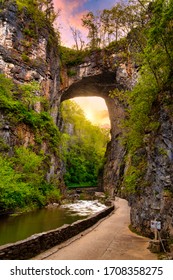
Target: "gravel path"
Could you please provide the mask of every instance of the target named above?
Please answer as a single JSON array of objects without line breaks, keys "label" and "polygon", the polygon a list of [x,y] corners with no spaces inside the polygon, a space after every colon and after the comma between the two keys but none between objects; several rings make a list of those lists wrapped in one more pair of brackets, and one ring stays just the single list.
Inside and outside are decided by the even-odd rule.
[{"label": "gravel path", "polygon": [[35,259],[39,260],[43,259],[48,260],[153,260],[157,259],[157,255],[150,252],[147,248],[149,239],[144,237],[139,236],[131,232],[128,227],[130,223],[130,209],[126,200],[117,198],[115,200],[115,207],[117,208],[115,212],[107,218],[103,220],[96,225],[95,226],[62,244],[52,248],[34,258]]}]

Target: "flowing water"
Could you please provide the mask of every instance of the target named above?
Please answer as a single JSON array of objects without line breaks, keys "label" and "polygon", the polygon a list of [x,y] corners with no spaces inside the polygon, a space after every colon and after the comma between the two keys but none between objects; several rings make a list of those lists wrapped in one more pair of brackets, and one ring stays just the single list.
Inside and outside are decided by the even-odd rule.
[{"label": "flowing water", "polygon": [[51,208],[45,208],[34,211],[16,216],[0,217],[0,245],[11,243],[24,239],[34,234],[51,230],[59,227],[65,224],[70,224],[74,222],[85,218],[91,215],[104,209],[105,205],[101,204],[97,201],[77,201],[76,203],[63,205],[59,207]]}]

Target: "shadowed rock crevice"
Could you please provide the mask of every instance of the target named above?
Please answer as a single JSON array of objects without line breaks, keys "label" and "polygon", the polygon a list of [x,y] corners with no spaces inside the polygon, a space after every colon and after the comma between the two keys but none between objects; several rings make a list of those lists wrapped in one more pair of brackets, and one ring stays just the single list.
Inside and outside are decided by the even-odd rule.
[{"label": "shadowed rock crevice", "polygon": [[96,96],[101,97],[105,99],[109,98],[109,94],[111,90],[115,89],[115,87],[117,87],[121,88],[123,86],[118,85],[116,82],[115,76],[115,72],[105,72],[103,73],[98,75],[86,77],[84,77],[80,80],[74,83],[62,94],[61,101],[62,101],[76,97],[86,96]]}]

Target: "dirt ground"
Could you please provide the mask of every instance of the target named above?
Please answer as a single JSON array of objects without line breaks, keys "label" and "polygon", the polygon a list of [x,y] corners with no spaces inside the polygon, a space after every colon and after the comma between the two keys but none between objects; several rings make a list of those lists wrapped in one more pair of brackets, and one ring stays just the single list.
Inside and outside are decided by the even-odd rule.
[{"label": "dirt ground", "polygon": [[149,239],[144,237],[139,236],[131,232],[128,227],[130,223],[130,209],[126,200],[117,198],[115,200],[115,205],[116,209],[113,214],[101,221],[93,227],[88,230],[65,242],[59,245],[54,247],[39,255],[32,259],[42,260],[40,259],[49,260],[153,260],[157,259],[157,255],[150,252],[147,248],[149,243]]}]

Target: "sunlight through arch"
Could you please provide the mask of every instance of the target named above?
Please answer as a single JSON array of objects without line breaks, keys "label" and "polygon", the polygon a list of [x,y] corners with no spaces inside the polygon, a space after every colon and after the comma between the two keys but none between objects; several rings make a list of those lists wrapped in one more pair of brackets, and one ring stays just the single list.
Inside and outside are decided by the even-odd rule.
[{"label": "sunlight through arch", "polygon": [[74,101],[81,107],[85,114],[86,118],[94,124],[97,125],[102,126],[100,127],[110,128],[110,122],[108,109],[104,99],[100,97],[92,96],[94,97],[77,97],[70,99]]}]

